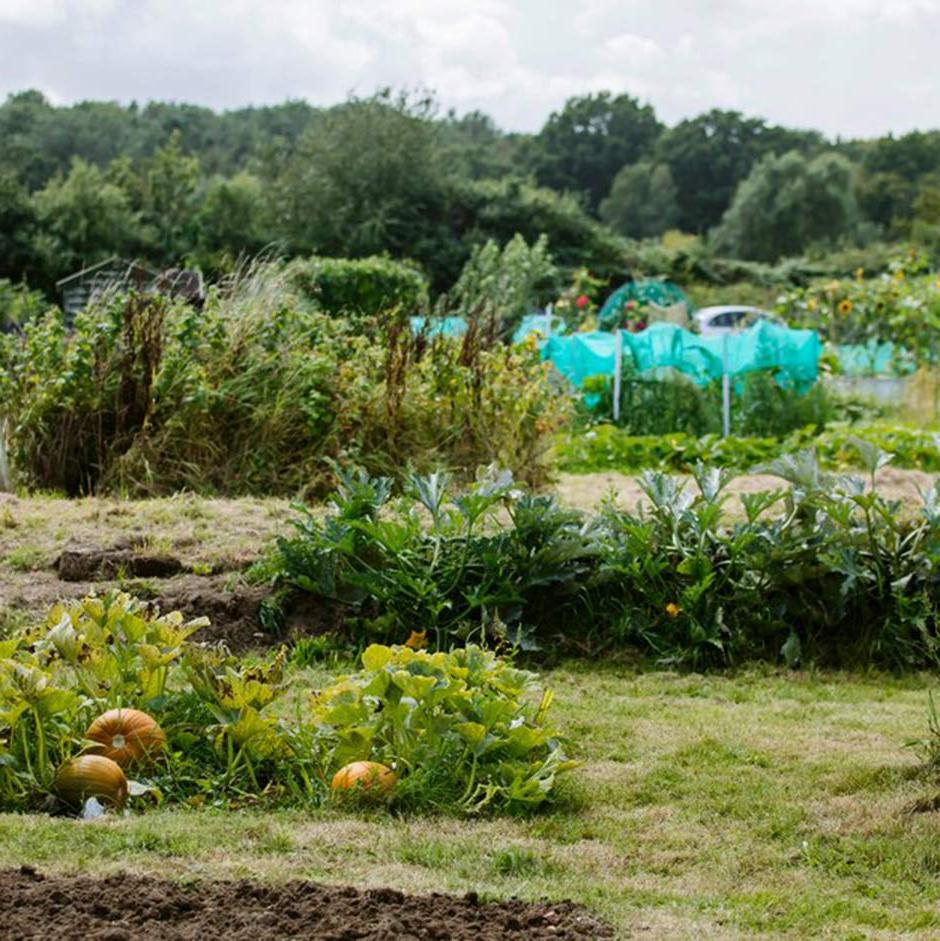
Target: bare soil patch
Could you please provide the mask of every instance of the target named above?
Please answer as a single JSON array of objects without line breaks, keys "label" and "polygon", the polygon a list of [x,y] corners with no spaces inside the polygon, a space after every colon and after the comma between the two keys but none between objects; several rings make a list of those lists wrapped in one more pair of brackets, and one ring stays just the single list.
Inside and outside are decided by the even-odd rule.
[{"label": "bare soil patch", "polygon": [[[561,474],[554,488],[561,501],[583,510],[591,510],[604,498],[612,495],[619,506],[633,510],[644,497],[639,481],[639,475],[629,475],[610,471],[585,474]],[[921,501],[919,493],[928,490],[935,476],[918,470],[907,470],[889,467],[881,470],[876,479],[878,490],[885,498],[900,500],[904,505],[915,506]],[[785,488],[787,483],[773,475],[746,474],[734,478],[727,491],[733,498],[727,505],[732,513],[743,512],[737,499],[738,495]]]},{"label": "bare soil patch", "polygon": [[0,872],[0,917],[5,938],[81,937],[95,941],[146,941],[150,939],[270,939],[302,938],[344,941],[355,939],[445,939],[483,941],[502,939],[596,939],[613,937],[613,930],[573,903],[481,902],[473,892],[461,897],[443,895],[411,896],[392,889],[361,890],[297,881],[274,885],[241,882],[208,882],[186,885],[127,874],[98,879],[83,876],[45,876],[28,867]]}]

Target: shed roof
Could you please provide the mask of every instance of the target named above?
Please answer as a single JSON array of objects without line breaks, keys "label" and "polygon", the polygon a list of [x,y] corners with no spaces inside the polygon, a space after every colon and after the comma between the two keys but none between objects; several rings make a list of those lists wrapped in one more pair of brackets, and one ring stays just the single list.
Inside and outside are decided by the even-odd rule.
[{"label": "shed roof", "polygon": [[110,258],[85,268],[61,279],[56,282],[56,288],[60,289],[72,282],[92,276],[98,272],[110,268],[119,267],[123,269],[127,276],[138,275],[152,279],[156,277],[157,273],[135,261],[130,261],[117,256],[111,256]]}]

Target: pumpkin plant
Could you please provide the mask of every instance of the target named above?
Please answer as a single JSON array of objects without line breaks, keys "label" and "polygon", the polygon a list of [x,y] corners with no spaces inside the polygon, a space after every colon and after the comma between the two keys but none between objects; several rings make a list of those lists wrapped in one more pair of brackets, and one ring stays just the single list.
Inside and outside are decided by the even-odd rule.
[{"label": "pumpkin plant", "polygon": [[557,771],[568,765],[557,740],[543,722],[548,699],[538,708],[529,701],[534,678],[478,648],[433,656],[406,648],[371,647],[364,655],[364,670],[311,697],[302,671],[286,678],[287,650],[265,658],[237,658],[220,645],[197,645],[188,638],[204,621],[184,623],[180,615],[162,615],[124,594],[114,592],[55,607],[46,623],[0,643],[0,810],[55,808],[76,812],[91,797],[110,810],[122,810],[128,799],[149,792],[158,800],[230,807],[246,803],[314,806],[328,799],[332,790],[398,801],[407,806],[463,809],[533,806],[547,797]]},{"label": "pumpkin plant", "polygon": [[552,695],[538,690],[535,676],[475,645],[447,652],[430,653],[401,646],[370,645],[362,654],[362,671],[343,678],[311,698],[312,711],[329,769],[339,769],[340,784],[350,773],[350,763],[378,762],[397,771],[396,801],[412,808],[456,809],[467,814],[497,809],[515,811],[533,808],[551,798],[557,774],[573,766],[558,735],[545,721]]}]

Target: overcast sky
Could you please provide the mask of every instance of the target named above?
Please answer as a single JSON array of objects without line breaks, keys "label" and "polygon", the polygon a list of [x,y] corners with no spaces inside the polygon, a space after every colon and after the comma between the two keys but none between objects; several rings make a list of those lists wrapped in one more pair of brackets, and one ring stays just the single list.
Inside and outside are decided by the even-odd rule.
[{"label": "overcast sky", "polygon": [[831,135],[858,136],[940,127],[940,0],[582,0],[576,4],[559,0],[0,0],[0,94],[35,86],[59,103],[88,99],[188,101],[223,109],[303,97],[315,104],[336,103],[352,91],[365,95],[384,85],[433,88],[444,107],[485,110],[505,129],[533,131],[570,95],[600,89],[626,91],[652,103],[668,124],[714,107],[733,108],[787,125],[818,128]]}]

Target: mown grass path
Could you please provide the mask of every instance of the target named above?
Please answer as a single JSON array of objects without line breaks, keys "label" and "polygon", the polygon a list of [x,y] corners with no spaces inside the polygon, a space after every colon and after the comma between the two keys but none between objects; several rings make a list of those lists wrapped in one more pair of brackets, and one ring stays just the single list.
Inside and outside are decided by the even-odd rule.
[{"label": "mown grass path", "polygon": [[583,902],[613,922],[624,936],[651,938],[831,937],[842,938],[940,937],[940,811],[928,809],[940,790],[905,743],[925,734],[928,678],[775,672],[761,669],[711,676],[639,673],[627,666],[570,664],[546,675],[556,692],[555,719],[573,741],[584,766],[572,774],[563,806],[530,819],[409,819],[328,811],[263,813],[250,810],[152,810],[141,816],[88,823],[37,816],[0,815],[0,866],[29,863],[46,870],[104,872],[136,871],[187,879],[244,876],[275,880],[296,878],[425,892],[476,890],[491,897],[568,898]]}]

